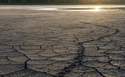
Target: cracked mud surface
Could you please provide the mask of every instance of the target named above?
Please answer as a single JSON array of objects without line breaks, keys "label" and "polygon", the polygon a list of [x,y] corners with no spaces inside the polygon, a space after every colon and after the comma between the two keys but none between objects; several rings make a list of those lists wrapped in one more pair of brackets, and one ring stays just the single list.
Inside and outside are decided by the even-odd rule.
[{"label": "cracked mud surface", "polygon": [[102,12],[65,12],[53,11],[49,12],[43,11],[20,11],[14,10],[16,11],[8,10],[4,10],[0,12],[0,45],[0,77],[125,77],[125,29],[125,11]]}]

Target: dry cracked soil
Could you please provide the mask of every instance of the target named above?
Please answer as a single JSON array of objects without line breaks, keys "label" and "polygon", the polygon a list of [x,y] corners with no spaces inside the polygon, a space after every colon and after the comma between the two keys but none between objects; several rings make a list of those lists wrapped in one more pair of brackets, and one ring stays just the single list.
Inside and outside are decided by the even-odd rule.
[{"label": "dry cracked soil", "polygon": [[125,77],[125,11],[109,11],[89,12],[58,11],[42,11],[20,10],[0,10],[0,77]]}]

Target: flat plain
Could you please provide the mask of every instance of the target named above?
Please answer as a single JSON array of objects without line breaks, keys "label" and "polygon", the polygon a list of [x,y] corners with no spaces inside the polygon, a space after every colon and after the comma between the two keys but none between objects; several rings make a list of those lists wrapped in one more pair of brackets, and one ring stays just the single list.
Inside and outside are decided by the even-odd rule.
[{"label": "flat plain", "polygon": [[125,10],[113,11],[93,11],[89,12],[79,11],[43,11],[23,10],[0,10],[0,77],[125,77]]}]

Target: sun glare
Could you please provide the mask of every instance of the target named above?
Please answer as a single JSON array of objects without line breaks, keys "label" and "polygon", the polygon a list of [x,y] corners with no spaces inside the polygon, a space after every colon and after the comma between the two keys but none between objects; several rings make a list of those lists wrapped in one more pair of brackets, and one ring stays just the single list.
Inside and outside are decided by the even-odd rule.
[{"label": "sun glare", "polygon": [[93,11],[102,11],[98,8],[100,7],[95,7],[95,10]]}]

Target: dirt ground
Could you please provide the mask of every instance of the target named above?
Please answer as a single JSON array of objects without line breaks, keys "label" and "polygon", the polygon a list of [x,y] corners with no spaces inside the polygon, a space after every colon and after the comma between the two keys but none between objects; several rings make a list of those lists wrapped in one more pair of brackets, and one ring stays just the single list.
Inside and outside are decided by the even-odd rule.
[{"label": "dirt ground", "polygon": [[80,11],[44,11],[22,10],[0,10],[0,76],[3,77],[124,77],[125,75],[125,10],[113,11],[86,12]]}]

